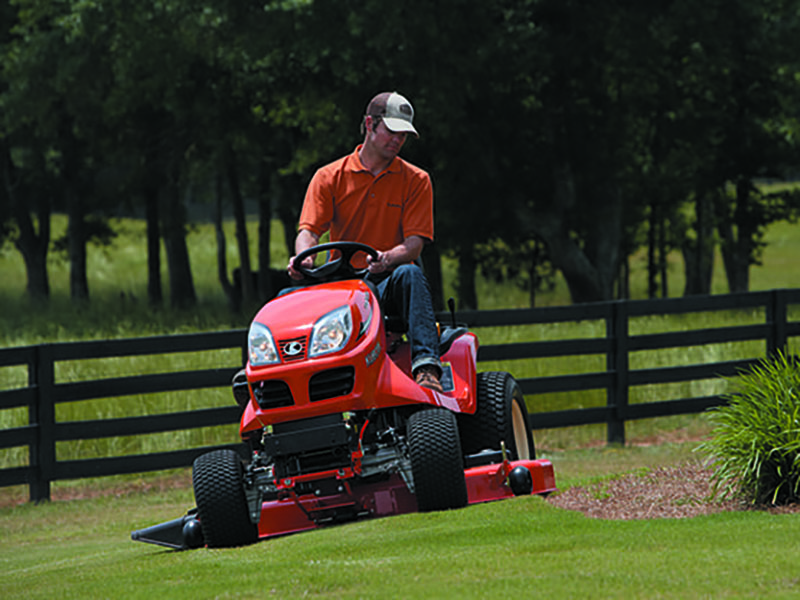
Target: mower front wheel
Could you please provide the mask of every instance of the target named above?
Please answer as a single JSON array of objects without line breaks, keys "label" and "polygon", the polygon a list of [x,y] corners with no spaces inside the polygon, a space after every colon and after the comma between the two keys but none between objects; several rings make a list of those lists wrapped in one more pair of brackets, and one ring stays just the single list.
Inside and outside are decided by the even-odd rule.
[{"label": "mower front wheel", "polygon": [[457,424],[454,414],[445,409],[433,408],[418,411],[410,416],[408,423],[408,444],[416,497],[419,511],[423,512],[459,508],[467,506],[468,498]]},{"label": "mower front wheel", "polygon": [[255,542],[258,534],[257,528],[249,518],[243,484],[243,469],[241,459],[234,450],[222,449],[203,454],[194,461],[192,479],[198,514],[204,539],[209,547],[228,547],[245,545]]}]

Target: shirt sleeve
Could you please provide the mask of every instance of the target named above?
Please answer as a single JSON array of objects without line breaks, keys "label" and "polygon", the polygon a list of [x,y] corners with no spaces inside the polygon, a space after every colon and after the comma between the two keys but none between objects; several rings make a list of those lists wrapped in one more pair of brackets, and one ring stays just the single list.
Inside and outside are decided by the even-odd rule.
[{"label": "shirt sleeve", "polygon": [[433,196],[432,184],[429,175],[423,171],[419,171],[413,176],[409,190],[409,195],[405,204],[402,225],[404,238],[416,235],[423,237],[429,242],[433,241],[434,237]]},{"label": "shirt sleeve", "polygon": [[330,178],[324,170],[320,169],[315,173],[307,189],[298,225],[298,230],[306,229],[319,236],[323,235],[329,229],[333,219],[334,205],[333,193]]}]

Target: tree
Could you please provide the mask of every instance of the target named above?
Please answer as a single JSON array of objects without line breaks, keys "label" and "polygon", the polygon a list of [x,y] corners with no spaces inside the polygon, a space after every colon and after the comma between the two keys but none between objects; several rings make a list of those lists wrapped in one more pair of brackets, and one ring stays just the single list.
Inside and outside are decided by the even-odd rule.
[{"label": "tree", "polygon": [[[47,254],[50,241],[50,218],[52,206],[46,185],[52,181],[39,153],[30,152],[27,161],[16,161],[12,158],[11,137],[0,140],[0,158],[2,166],[4,201],[0,203],[4,237],[10,237],[22,256],[25,264],[27,279],[26,291],[29,297],[35,300],[48,299],[50,290],[47,266]],[[35,172],[41,175],[37,178],[32,177]]]},{"label": "tree", "polygon": [[[666,281],[657,250],[670,238],[684,249],[692,275],[688,291],[703,291],[710,280],[710,227],[715,225],[722,239],[733,290],[746,289],[745,270],[753,258],[767,213],[765,204],[753,194],[752,180],[772,167],[791,162],[796,156],[778,124],[786,121],[785,101],[796,94],[795,70],[797,19],[786,2],[691,3],[680,0],[644,4],[621,1],[601,6],[577,0],[564,2],[539,1],[515,3],[515,23],[533,22],[540,35],[529,34],[531,41],[518,62],[537,66],[542,77],[529,79],[523,103],[529,156],[544,154],[544,160],[534,159],[523,172],[529,182],[553,177],[551,185],[538,186],[517,219],[546,241],[555,264],[565,274],[574,301],[609,299],[625,244],[622,234],[642,223],[649,207],[655,275]],[[737,192],[721,205],[718,192],[730,183]],[[716,198],[713,214],[707,200]]]},{"label": "tree", "polygon": [[[791,201],[766,198],[753,183],[770,169],[796,162],[797,0],[716,0],[700,5],[683,0],[589,2],[585,0],[450,0],[386,4],[377,0],[278,1],[256,4],[229,0],[62,2],[22,0],[1,3],[4,29],[0,91],[4,169],[2,228],[26,254],[31,286],[46,290],[41,251],[50,244],[46,218],[52,208],[69,209],[75,296],[88,295],[84,250],[95,226],[122,201],[145,214],[148,222],[148,295],[153,305],[162,303],[159,236],[165,240],[172,304],[182,306],[196,302],[186,243],[188,190],[214,190],[220,176],[226,184],[216,196],[234,211],[243,296],[250,296],[252,261],[243,210],[244,198],[256,198],[259,209],[258,269],[262,296],[270,287],[270,220],[280,217],[290,247],[305,186],[317,166],[350,151],[359,141],[358,124],[366,102],[375,92],[395,88],[414,102],[422,140],[410,140],[403,155],[432,173],[435,193],[436,244],[426,249],[425,261],[439,309],[443,307],[440,256],[457,258],[457,291],[461,307],[477,308],[476,270],[533,283],[552,265],[564,274],[574,301],[602,300],[626,294],[628,257],[645,243],[651,248],[651,293],[666,295],[665,254],[678,247],[685,257],[688,293],[706,293],[710,287],[713,244],[720,239],[732,289],[747,288],[746,268],[758,257],[761,231],[769,221],[787,215]],[[101,194],[94,182],[109,167],[122,174],[117,194]],[[226,265],[220,265],[222,285],[229,284]]]},{"label": "tree", "polygon": [[[50,239],[50,217],[53,202],[48,194],[53,171],[47,146],[37,139],[34,119],[26,118],[26,102],[21,99],[36,83],[28,81],[25,57],[16,51],[12,29],[20,23],[10,3],[4,1],[0,6],[2,21],[9,28],[0,30],[2,54],[2,77],[0,84],[0,158],[2,162],[2,207],[1,211],[3,239],[10,238],[22,255],[26,269],[27,281],[26,290],[31,299],[43,299],[49,297],[49,283],[46,258]],[[40,109],[42,104],[34,103],[31,108]]]},{"label": "tree", "polygon": [[[745,0],[707,3],[700,12],[683,5],[680,15],[686,27],[694,33],[694,43],[687,50],[683,85],[692,100],[704,137],[694,133],[698,140],[705,139],[703,165],[697,169],[698,192],[712,188],[713,216],[719,236],[730,291],[746,291],[749,286],[749,266],[757,262],[765,225],[773,220],[785,218],[787,213],[776,210],[754,184],[756,177],[780,176],[785,169],[796,164],[797,154],[790,140],[782,134],[780,124],[789,118],[787,99],[797,96],[798,86],[794,73],[797,69],[797,34],[798,30],[797,3],[779,0],[757,3]],[[708,194],[698,194],[697,198],[705,198]]]}]

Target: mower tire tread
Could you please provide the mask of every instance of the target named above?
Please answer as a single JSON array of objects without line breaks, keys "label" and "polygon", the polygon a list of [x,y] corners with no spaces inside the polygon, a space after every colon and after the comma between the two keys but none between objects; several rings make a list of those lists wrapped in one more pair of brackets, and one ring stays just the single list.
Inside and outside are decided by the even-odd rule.
[{"label": "mower tire tread", "polygon": [[[464,455],[476,454],[484,450],[501,450],[501,441],[504,441],[512,459],[535,459],[535,451],[533,438],[529,423],[529,418],[523,395],[517,381],[508,372],[482,372],[477,374],[477,404],[475,414],[459,414],[459,427]],[[525,423],[523,427],[524,431],[515,436],[514,418]]]},{"label": "mower tire tread", "polygon": [[457,424],[454,414],[448,410],[439,408],[420,410],[410,416],[408,423],[408,443],[418,509],[422,512],[460,508],[467,505],[468,499]]},{"label": "mower tire tread", "polygon": [[245,545],[255,542],[257,538],[257,528],[251,521],[248,513],[242,478],[243,469],[240,457],[234,450],[222,449],[203,454],[194,461],[192,475],[195,498],[204,539],[208,547],[228,547]]}]

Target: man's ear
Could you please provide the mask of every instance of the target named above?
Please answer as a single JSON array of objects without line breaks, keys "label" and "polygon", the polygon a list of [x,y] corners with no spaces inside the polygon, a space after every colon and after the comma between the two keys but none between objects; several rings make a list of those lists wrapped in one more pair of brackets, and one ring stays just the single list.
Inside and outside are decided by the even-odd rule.
[{"label": "man's ear", "polygon": [[366,115],[364,121],[365,127],[370,129],[374,132],[376,132],[381,119],[378,116],[377,118],[373,115]]}]

